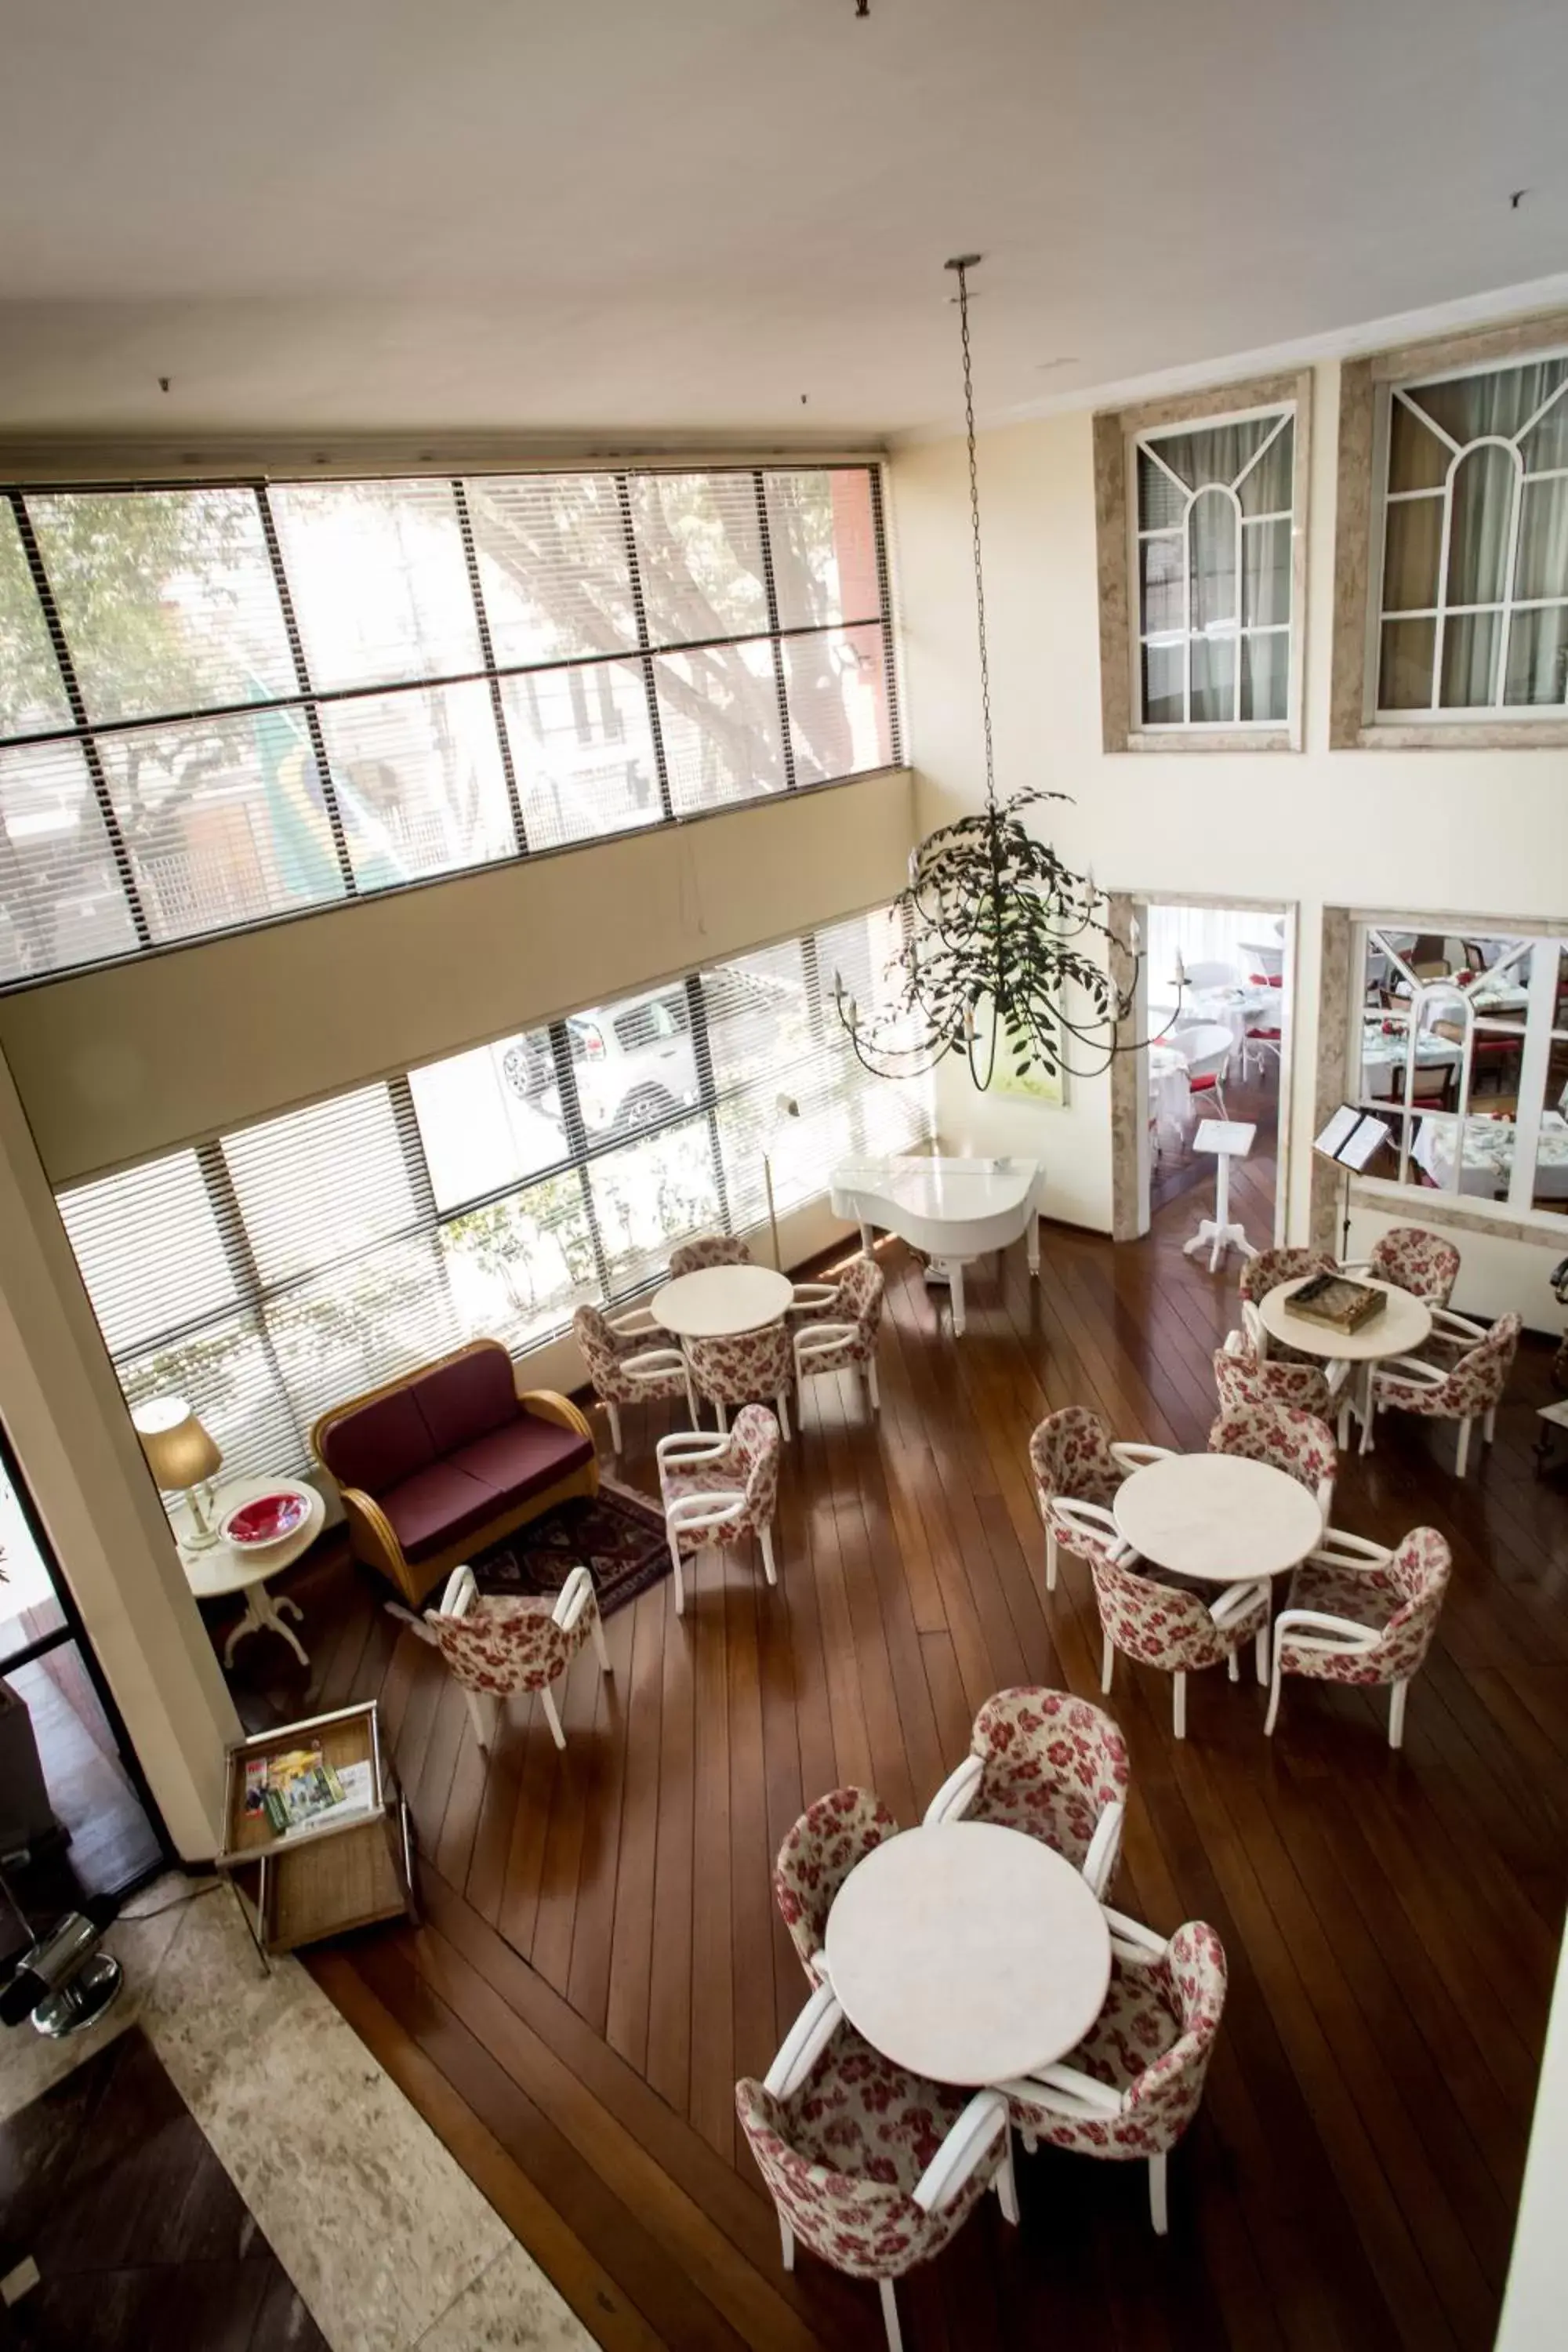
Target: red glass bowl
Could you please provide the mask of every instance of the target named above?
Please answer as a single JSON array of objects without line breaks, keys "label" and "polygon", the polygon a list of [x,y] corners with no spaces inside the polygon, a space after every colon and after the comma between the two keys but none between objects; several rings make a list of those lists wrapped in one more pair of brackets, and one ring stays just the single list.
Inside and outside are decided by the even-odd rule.
[{"label": "red glass bowl", "polygon": [[309,1517],[310,1506],[306,1497],[295,1491],[269,1494],[239,1506],[224,1519],[220,1531],[223,1539],[240,1549],[259,1549],[280,1541],[298,1531]]}]

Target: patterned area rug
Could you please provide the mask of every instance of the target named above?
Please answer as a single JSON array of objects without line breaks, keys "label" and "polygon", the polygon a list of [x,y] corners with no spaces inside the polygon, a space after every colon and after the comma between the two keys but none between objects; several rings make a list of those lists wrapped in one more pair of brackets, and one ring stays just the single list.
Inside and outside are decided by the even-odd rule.
[{"label": "patterned area rug", "polygon": [[605,1481],[595,1497],[573,1497],[475,1557],[471,1564],[481,1594],[554,1595],[573,1567],[582,1562],[590,1568],[603,1616],[612,1615],[669,1572],[670,1563],[663,1513],[640,1495]]}]

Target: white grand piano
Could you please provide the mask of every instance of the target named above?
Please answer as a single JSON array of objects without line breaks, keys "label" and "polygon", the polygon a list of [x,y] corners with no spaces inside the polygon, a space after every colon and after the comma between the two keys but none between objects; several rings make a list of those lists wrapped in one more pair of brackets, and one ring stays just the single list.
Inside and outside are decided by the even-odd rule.
[{"label": "white grand piano", "polygon": [[1031,1276],[1039,1272],[1038,1215],[1044,1172],[1035,1160],[908,1156],[841,1164],[830,1177],[830,1203],[833,1214],[859,1223],[864,1246],[869,1252],[877,1226],[891,1232],[930,1257],[932,1276],[951,1285],[954,1333],[961,1335],[964,1328],[963,1265],[1025,1236]]}]

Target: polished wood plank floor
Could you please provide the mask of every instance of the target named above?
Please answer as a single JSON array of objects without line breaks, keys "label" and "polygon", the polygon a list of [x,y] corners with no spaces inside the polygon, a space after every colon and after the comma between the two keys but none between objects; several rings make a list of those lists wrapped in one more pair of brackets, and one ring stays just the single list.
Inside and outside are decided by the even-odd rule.
[{"label": "polished wood plank floor", "polygon": [[[910,1823],[965,1748],[973,1711],[992,1690],[1026,1681],[1097,1691],[1098,1632],[1087,1575],[1071,1561],[1047,1601],[1025,1444],[1048,1406],[1088,1402],[1121,1434],[1200,1447],[1215,1410],[1209,1353],[1235,1317],[1235,1276],[1212,1277],[1180,1255],[1199,1202],[1174,1200],[1139,1245],[1047,1227],[1042,1280],[1031,1286],[1019,1248],[973,1281],[969,1334],[954,1345],[945,1300],[892,1245],[879,1423],[847,1378],[813,1384],[784,1480],[775,1592],[744,1558],[700,1565],[679,1622],[668,1581],[610,1621],[613,1679],[582,1658],[567,1686],[563,1758],[533,1709],[519,1708],[487,1765],[435,1654],[386,1617],[371,1580],[330,1557],[299,1580],[313,1660],[308,1689],[269,1640],[246,1645],[257,1710],[377,1692],[419,1825],[426,1918],[317,1956],[317,1976],[606,2345],[857,2347],[879,2338],[873,2294],[804,2257],[795,2279],[780,2272],[773,2215],[735,2129],[733,2080],[763,2070],[807,1988],[770,1900],[770,1857],[805,1801],[839,1782],[870,1783]],[[944,2258],[900,2288],[910,2347],[1060,2344],[1427,2352],[1489,2346],[1502,2290],[1563,1905],[1568,1756],[1568,1507],[1563,1483],[1534,1479],[1529,1454],[1551,1350],[1526,1347],[1494,1447],[1462,1486],[1451,1476],[1452,1433],[1435,1424],[1384,1424],[1374,1457],[1344,1468],[1336,1518],[1379,1538],[1429,1520],[1453,1538],[1457,1571],[1437,1643],[1412,1697],[1404,1753],[1387,1750],[1381,1698],[1295,1685],[1268,1743],[1262,1692],[1207,1675],[1190,1689],[1190,1738],[1171,1740],[1169,1681],[1120,1661],[1110,1704],[1131,1741],[1134,1792],[1116,1900],[1164,1930],[1193,1916],[1215,1924],[1230,1958],[1230,2000],[1202,2116],[1172,2163],[1170,2240],[1151,2235],[1142,2170],[1045,2154],[1022,2163],[1023,2229],[1009,2232],[990,2200]],[[625,1475],[647,1488],[659,1414],[630,1415]]]}]

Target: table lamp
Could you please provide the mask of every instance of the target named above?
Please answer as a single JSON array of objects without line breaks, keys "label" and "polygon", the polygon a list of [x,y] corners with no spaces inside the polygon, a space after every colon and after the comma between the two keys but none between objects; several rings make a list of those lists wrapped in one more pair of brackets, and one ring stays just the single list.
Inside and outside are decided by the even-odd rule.
[{"label": "table lamp", "polygon": [[159,1487],[163,1491],[185,1494],[193,1532],[187,1539],[190,1549],[203,1549],[217,1540],[210,1514],[210,1493],[204,1510],[201,1491],[220,1469],[222,1456],[218,1447],[184,1399],[171,1395],[151,1400],[132,1410],[132,1420],[145,1457]]}]

